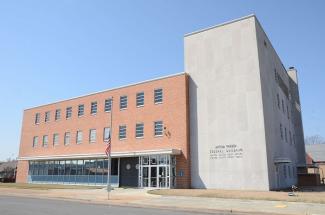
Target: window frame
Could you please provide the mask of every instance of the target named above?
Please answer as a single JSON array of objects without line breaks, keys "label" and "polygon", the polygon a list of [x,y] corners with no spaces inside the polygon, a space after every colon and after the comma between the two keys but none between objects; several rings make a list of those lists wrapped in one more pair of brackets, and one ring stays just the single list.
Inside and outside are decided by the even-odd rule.
[{"label": "window frame", "polygon": [[71,132],[65,132],[64,137],[64,146],[66,146],[70,145],[71,139]]},{"label": "window frame", "polygon": [[56,121],[60,120],[61,116],[61,109],[56,109],[55,112],[55,121]]},{"label": "window frame", "polygon": [[38,146],[39,137],[38,136],[34,136],[33,138],[32,147],[35,148]]},{"label": "window frame", "polygon": [[47,123],[50,121],[50,111],[46,111],[45,113],[44,122]]},{"label": "window frame", "polygon": [[[58,133],[54,133],[53,136],[53,146],[55,146],[59,145],[59,134]],[[57,144],[55,141],[57,140]],[[57,136],[57,139],[56,138]]]},{"label": "window frame", "polygon": [[82,130],[77,130],[76,135],[76,143],[77,145],[82,144],[83,140],[83,134]]},{"label": "window frame", "polygon": [[[118,132],[119,136],[118,134],[119,140],[123,140],[127,139],[127,127],[124,123],[123,125],[119,125],[119,134]],[[125,135],[122,135],[122,131],[124,134]],[[122,130],[123,128],[124,132]]]},{"label": "window frame", "polygon": [[[162,137],[164,134],[164,124],[163,120],[156,120],[158,121],[154,121],[154,136],[157,137]],[[157,123],[161,123],[161,134],[157,134],[157,130],[156,125]]]},{"label": "window frame", "polygon": [[[126,95],[122,95],[124,96],[120,96],[120,100],[119,104],[120,110],[126,110],[128,106],[128,96]],[[123,98],[127,99],[123,102],[125,102],[125,107],[122,107],[122,98]]]},{"label": "window frame", "polygon": [[[112,98],[107,98],[109,99],[105,99],[104,108],[104,112],[111,112],[112,110]],[[108,108],[107,107],[109,107],[109,111]]]},{"label": "window frame", "polygon": [[[96,143],[97,139],[97,130],[95,129],[89,129],[89,143],[94,144],[92,143]],[[92,139],[92,132],[94,132],[94,139]]]},{"label": "window frame", "polygon": [[96,101],[92,101],[94,102],[91,102],[90,114],[92,115],[96,115],[98,111],[98,102]]},{"label": "window frame", "polygon": [[39,123],[40,125],[41,114],[40,113],[36,113],[35,116],[34,124],[38,125]]},{"label": "window frame", "polygon": [[[141,92],[137,92],[136,95],[136,107],[144,107],[145,99],[145,95],[143,91]],[[138,104],[141,102],[140,98],[141,100],[142,98],[142,104]]]},{"label": "window frame", "polygon": [[[164,97],[163,88],[155,88],[154,91],[154,104],[162,104],[164,99],[162,98]],[[156,92],[160,90],[161,92],[161,101],[155,101],[158,99],[156,97],[160,95],[155,95],[159,92]]]},{"label": "window frame", "polygon": [[[48,135],[43,135],[42,140],[42,147],[48,147]],[[45,145],[45,143],[46,143],[46,144]]]},{"label": "window frame", "polygon": [[85,108],[84,104],[79,104],[78,107],[78,115],[77,113],[78,117],[82,117],[83,116],[85,112]]},{"label": "window frame", "polygon": [[[110,136],[110,131],[111,133],[110,128],[111,127],[104,127],[103,130],[103,140],[104,142],[108,140]],[[108,135],[106,139],[106,132],[108,129]]]},{"label": "window frame", "polygon": [[[138,122],[137,124],[136,122],[135,131],[135,137],[138,139],[144,138],[144,123],[142,122]],[[142,135],[140,136],[138,136],[138,126],[139,126],[142,125],[141,131]]]},{"label": "window frame", "polygon": [[72,116],[72,107],[70,106],[66,108],[66,119],[70,119]]}]

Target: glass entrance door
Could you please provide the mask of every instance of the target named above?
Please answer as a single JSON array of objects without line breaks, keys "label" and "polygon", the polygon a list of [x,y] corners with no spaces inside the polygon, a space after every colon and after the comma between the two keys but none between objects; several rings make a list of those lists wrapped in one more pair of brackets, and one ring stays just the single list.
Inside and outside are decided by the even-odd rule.
[{"label": "glass entrance door", "polygon": [[147,156],[139,157],[139,187],[143,187],[166,188],[175,187],[175,177],[173,173],[175,170],[175,160],[176,160],[174,156],[166,155],[153,155]]}]

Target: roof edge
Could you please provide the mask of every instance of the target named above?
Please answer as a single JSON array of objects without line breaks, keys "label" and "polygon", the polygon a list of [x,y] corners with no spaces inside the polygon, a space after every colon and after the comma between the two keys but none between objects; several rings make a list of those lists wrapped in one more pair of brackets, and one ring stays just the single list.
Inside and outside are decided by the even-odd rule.
[{"label": "roof edge", "polygon": [[95,92],[78,96],[66,99],[64,99],[41,105],[30,107],[23,110],[25,111],[50,105],[56,104],[58,103],[72,100],[77,99],[84,97],[95,95],[97,94],[106,92],[120,89],[137,85],[146,83],[160,80],[168,78],[177,76],[184,75],[187,73],[185,72],[179,72],[181,73],[177,73],[169,75],[159,77],[150,79],[143,81],[133,83],[116,87],[111,88]]},{"label": "roof edge", "polygon": [[226,25],[236,22],[246,19],[253,17],[256,18],[256,15],[255,14],[251,14],[240,18],[234,19],[230,21],[227,21],[223,23],[219,24],[209,27],[199,30],[189,33],[185,34],[184,37],[186,37],[199,33],[212,29]]}]

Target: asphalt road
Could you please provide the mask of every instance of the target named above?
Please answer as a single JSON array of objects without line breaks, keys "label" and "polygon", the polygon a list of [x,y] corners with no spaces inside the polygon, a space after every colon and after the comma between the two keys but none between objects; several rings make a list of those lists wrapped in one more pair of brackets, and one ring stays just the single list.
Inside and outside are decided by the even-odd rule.
[{"label": "asphalt road", "polygon": [[[160,209],[140,208],[103,205],[94,204],[68,201],[56,200],[38,199],[32,198],[16,197],[0,196],[0,215],[168,215],[194,215],[198,215],[198,213],[185,212]],[[220,215],[225,215],[224,213],[220,213]]]}]

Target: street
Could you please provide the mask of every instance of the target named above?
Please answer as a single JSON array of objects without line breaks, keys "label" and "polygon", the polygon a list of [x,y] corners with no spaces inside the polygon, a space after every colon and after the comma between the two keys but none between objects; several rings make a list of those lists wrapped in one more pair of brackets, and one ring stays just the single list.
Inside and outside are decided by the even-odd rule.
[{"label": "street", "polygon": [[[17,215],[21,214],[26,215],[58,215],[56,214],[65,215],[118,215],[154,215],[152,214],[163,215],[171,214],[178,215],[191,215],[198,214],[197,212],[195,213],[188,212],[167,210],[161,209],[143,208],[129,207],[102,205],[96,204],[67,201],[57,200],[41,199],[18,197],[4,196],[0,196],[0,215]],[[224,215],[226,213],[219,213],[222,214]]]}]

